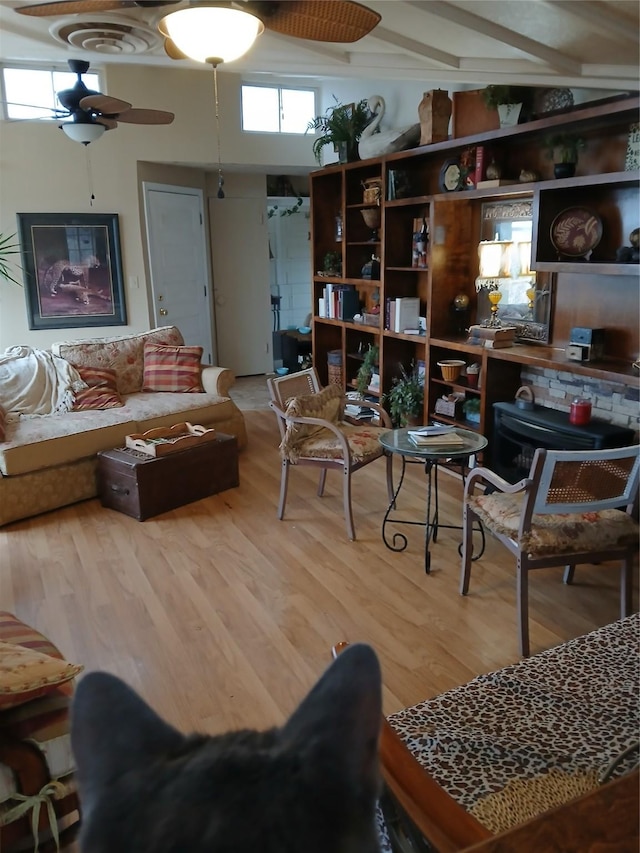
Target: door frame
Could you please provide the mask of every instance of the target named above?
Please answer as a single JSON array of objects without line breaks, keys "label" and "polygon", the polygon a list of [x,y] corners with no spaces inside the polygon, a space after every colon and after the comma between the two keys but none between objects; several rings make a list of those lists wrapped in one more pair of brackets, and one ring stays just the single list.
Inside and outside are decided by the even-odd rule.
[{"label": "door frame", "polygon": [[149,181],[142,181],[147,264],[149,275],[149,314],[157,326],[155,291],[155,284],[153,278],[153,268],[151,260],[151,250],[149,228],[150,193],[155,191],[194,196],[199,200],[199,210],[202,226],[202,237],[200,249],[202,253],[203,265],[205,273],[205,299],[209,323],[212,364],[217,364],[217,340],[214,302],[212,296],[213,289],[210,257],[209,224],[204,199],[204,191],[196,187],[160,183]]}]

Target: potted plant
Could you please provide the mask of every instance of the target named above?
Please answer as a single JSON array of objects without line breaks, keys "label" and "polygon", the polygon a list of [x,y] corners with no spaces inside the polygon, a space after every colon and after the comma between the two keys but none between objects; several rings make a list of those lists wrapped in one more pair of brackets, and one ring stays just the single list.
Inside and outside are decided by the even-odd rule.
[{"label": "potted plant", "polygon": [[500,127],[515,126],[518,122],[523,104],[527,101],[529,93],[528,87],[504,85],[489,85],[483,91],[483,100],[488,109],[496,109],[499,115]]},{"label": "potted plant", "polygon": [[0,232],[0,277],[12,283],[22,286],[20,282],[13,276],[13,267],[20,269],[13,260],[12,256],[20,253],[20,249],[19,244],[14,242],[16,235],[5,235]]},{"label": "potted plant", "polygon": [[401,376],[394,379],[392,387],[385,397],[393,424],[397,427],[404,427],[410,424],[422,423],[424,403],[424,378],[414,365],[408,374],[401,364]]},{"label": "potted plant", "polygon": [[479,424],[481,419],[480,410],[480,397],[473,396],[464,401],[462,408],[466,419],[471,423]]},{"label": "potted plant", "polygon": [[371,378],[379,361],[379,347],[370,344],[368,349],[364,355],[363,361],[358,371],[356,378],[356,388],[360,395],[364,396],[370,384]]},{"label": "potted plant", "polygon": [[584,149],[586,144],[584,139],[577,134],[569,133],[558,133],[550,136],[546,139],[547,157],[554,161],[554,175],[556,178],[571,177],[575,174],[576,166],[580,150]]},{"label": "potted plant", "polygon": [[321,164],[321,154],[324,147],[331,144],[339,156],[339,162],[350,162],[358,159],[358,142],[363,131],[371,119],[367,98],[355,104],[340,104],[334,94],[335,105],[328,108],[324,114],[316,117],[309,122],[306,132],[311,130],[320,131],[321,135],[314,140],[313,147],[313,152],[318,164]]},{"label": "potted plant", "polygon": [[328,251],[323,258],[323,272],[330,275],[340,275],[342,267],[342,257],[340,252],[334,251]]}]

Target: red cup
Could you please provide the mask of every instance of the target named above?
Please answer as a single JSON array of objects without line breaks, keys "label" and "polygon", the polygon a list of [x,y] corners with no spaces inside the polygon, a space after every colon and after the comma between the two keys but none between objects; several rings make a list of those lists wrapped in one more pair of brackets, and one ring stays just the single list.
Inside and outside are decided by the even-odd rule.
[{"label": "red cup", "polygon": [[576,398],[572,401],[569,416],[569,422],[574,425],[585,425],[589,423],[591,419],[592,405],[588,399]]}]

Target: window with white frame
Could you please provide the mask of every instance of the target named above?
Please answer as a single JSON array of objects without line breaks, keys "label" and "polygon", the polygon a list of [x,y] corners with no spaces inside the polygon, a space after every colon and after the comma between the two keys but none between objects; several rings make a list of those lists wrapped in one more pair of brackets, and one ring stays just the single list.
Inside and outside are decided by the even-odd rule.
[{"label": "window with white frame", "polygon": [[305,134],[309,122],[316,116],[316,90],[275,86],[243,84],[241,89],[242,103],[242,131],[274,133]]},{"label": "window with white frame", "polygon": [[[57,100],[56,92],[72,88],[77,79],[76,74],[70,71],[51,69],[2,65],[2,96],[4,117],[10,119],[56,119],[53,111],[63,109]],[[91,72],[82,75],[83,82],[91,90],[100,91],[99,74]]]}]

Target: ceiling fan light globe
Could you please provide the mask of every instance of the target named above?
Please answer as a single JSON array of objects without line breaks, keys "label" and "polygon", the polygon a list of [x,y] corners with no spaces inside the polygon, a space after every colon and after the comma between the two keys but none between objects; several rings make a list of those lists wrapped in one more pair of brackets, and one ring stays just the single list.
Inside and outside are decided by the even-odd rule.
[{"label": "ceiling fan light globe", "polygon": [[264,29],[262,22],[255,16],[247,12],[222,6],[198,6],[178,10],[164,17],[158,24],[160,31],[172,41],[180,51],[190,58],[203,63],[209,62],[214,64],[233,61],[246,53]]},{"label": "ceiling fan light globe", "polygon": [[87,145],[98,140],[106,130],[105,126],[101,124],[87,123],[65,122],[60,126],[67,137],[74,141]]}]

